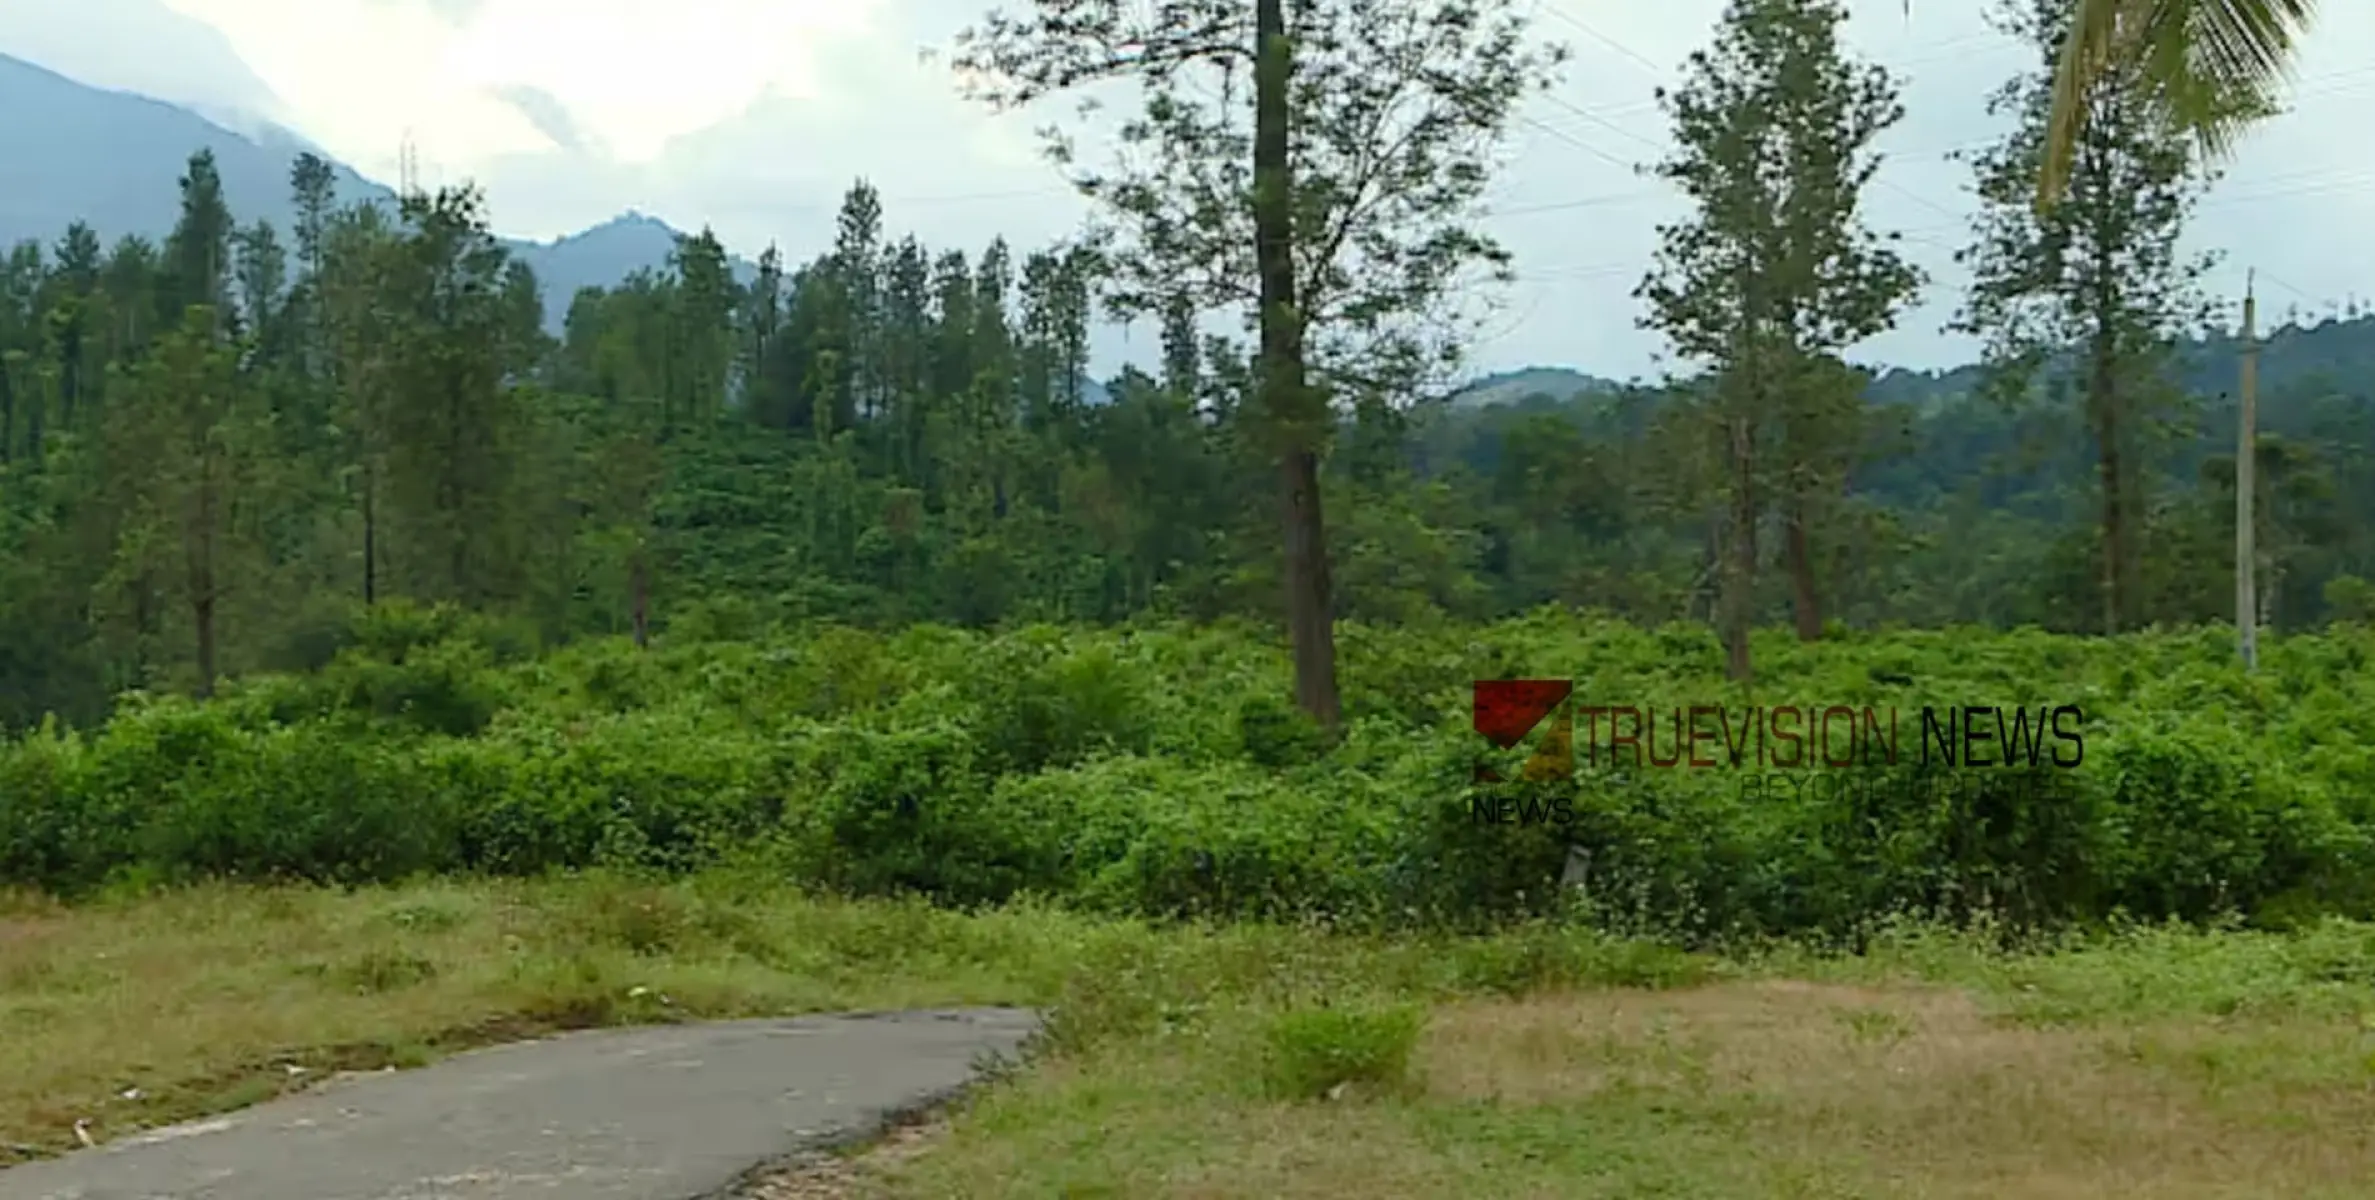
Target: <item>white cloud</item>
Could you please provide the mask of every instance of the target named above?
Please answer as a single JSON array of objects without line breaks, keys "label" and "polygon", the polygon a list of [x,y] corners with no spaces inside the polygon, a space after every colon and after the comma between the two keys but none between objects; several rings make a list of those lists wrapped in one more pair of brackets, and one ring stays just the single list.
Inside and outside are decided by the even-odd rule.
[{"label": "white cloud", "polygon": [[348,163],[366,172],[390,177],[405,140],[413,140],[423,160],[463,169],[499,154],[550,145],[534,124],[487,88],[455,71],[450,61],[455,31],[426,6],[357,0],[165,0],[172,8],[219,28],[286,103],[292,125]]},{"label": "white cloud", "polygon": [[402,0],[163,0],[173,9],[220,29],[282,98],[302,131],[359,167],[386,171],[409,136],[424,162],[454,174],[472,172],[505,155],[556,149],[539,128],[502,98],[522,87],[548,94],[624,162],[650,162],[672,139],[728,119],[770,88],[795,95],[813,94],[816,59],[832,39],[861,35],[873,6],[868,0],[486,0],[470,5]]},{"label": "white cloud", "polygon": [[732,118],[770,89],[793,97],[817,98],[818,53],[832,42],[863,36],[873,4],[854,0],[675,0],[663,6],[644,0],[489,0],[453,41],[445,66],[476,87],[516,84],[539,87],[566,105],[628,162],[656,159],[669,140]]}]

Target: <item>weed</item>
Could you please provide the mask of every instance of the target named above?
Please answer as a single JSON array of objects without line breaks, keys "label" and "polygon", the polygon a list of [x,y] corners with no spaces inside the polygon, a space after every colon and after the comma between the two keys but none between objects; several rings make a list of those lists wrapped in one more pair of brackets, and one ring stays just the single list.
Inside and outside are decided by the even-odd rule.
[{"label": "weed", "polygon": [[1279,1098],[1309,1100],[1337,1094],[1348,1085],[1391,1087],[1405,1082],[1412,1051],[1425,1024],[1425,1012],[1413,1005],[1378,1008],[1312,1008],[1285,1012],[1272,1017],[1265,1031],[1266,1084]]}]

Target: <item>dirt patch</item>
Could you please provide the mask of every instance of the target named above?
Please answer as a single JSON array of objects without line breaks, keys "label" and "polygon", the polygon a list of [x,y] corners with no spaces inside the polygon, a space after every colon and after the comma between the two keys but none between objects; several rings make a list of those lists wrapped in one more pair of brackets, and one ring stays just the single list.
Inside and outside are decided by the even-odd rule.
[{"label": "dirt patch", "polygon": [[755,1178],[732,1195],[732,1200],[853,1200],[882,1194],[881,1181],[883,1174],[926,1152],[946,1133],[944,1118],[900,1125],[855,1153],[822,1153],[784,1166]]}]

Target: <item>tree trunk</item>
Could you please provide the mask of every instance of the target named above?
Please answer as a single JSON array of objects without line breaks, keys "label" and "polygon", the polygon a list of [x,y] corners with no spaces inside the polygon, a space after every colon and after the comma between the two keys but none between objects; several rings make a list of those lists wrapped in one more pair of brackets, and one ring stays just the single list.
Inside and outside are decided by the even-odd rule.
[{"label": "tree trunk", "polygon": [[445,463],[438,477],[438,496],[440,511],[448,536],[448,597],[467,606],[478,599],[471,586],[472,580],[467,568],[471,531],[463,503],[470,489],[463,477],[466,463],[463,426],[465,402],[462,382],[450,372],[445,377],[447,412]]},{"label": "tree trunk", "polygon": [[43,464],[45,432],[44,425],[44,415],[47,404],[49,387],[43,385],[49,377],[46,366],[36,373],[37,384],[28,411],[27,451],[30,462],[37,468]]},{"label": "tree trunk", "polygon": [[639,543],[632,553],[630,567],[631,613],[634,644],[640,649],[645,648],[648,642],[648,610],[649,588],[648,568],[645,548]]},{"label": "tree trunk", "polygon": [[[2112,247],[2127,234],[2125,216],[2114,207],[2102,210],[2093,234],[2093,303],[2088,406],[2098,443],[2098,485],[2101,491],[2103,608],[2105,632],[2113,636],[2132,625],[2140,607],[2129,486],[2134,467],[2123,445],[2129,431],[2119,386],[2117,323],[2120,319]],[[2098,154],[2090,157],[2088,171],[2097,192],[2109,188],[2109,167]]]},{"label": "tree trunk", "polygon": [[365,468],[362,502],[363,534],[363,597],[366,607],[375,605],[377,597],[377,552],[376,541],[377,529],[375,495],[375,471],[367,464]]},{"label": "tree trunk", "polygon": [[1256,0],[1256,129],[1253,152],[1257,268],[1259,272],[1260,386],[1264,415],[1278,440],[1281,468],[1285,600],[1295,666],[1297,703],[1324,727],[1337,728],[1341,715],[1335,668],[1332,603],[1318,469],[1318,444],[1327,427],[1327,410],[1308,391],[1303,354],[1303,316],[1297,308],[1292,221],[1292,196],[1289,130],[1292,71],[1283,0]]},{"label": "tree trunk", "polygon": [[1753,486],[1754,451],[1748,417],[1735,415],[1730,422],[1730,441],[1733,481],[1732,486],[1731,539],[1720,597],[1724,610],[1723,629],[1729,679],[1746,683],[1753,677],[1749,638],[1753,612],[1752,597],[1757,556],[1755,534],[1757,507]]},{"label": "tree trunk", "polygon": [[196,694],[201,699],[211,697],[216,676],[215,615],[217,592],[215,585],[215,527],[217,499],[210,477],[212,462],[201,458],[201,481],[196,498],[197,526],[194,539],[189,542],[189,577],[199,676]]},{"label": "tree trunk", "polygon": [[1807,527],[1805,499],[1793,496],[1787,523],[1785,550],[1792,583],[1793,611],[1797,635],[1802,642],[1818,642],[1823,634],[1823,618]]},{"label": "tree trunk", "polygon": [[1724,614],[1722,604],[1725,577],[1728,571],[1724,535],[1726,518],[1721,506],[1705,511],[1705,539],[1698,558],[1698,573],[1694,580],[1682,619],[1689,621],[1702,621],[1721,631]]},{"label": "tree trunk", "polygon": [[196,695],[202,699],[212,697],[217,674],[216,659],[215,599],[210,595],[202,595],[193,600],[193,616],[196,629],[198,680]]},{"label": "tree trunk", "polygon": [[82,335],[80,331],[80,317],[78,313],[75,331],[61,350],[60,373],[60,426],[69,431],[74,429],[75,415],[82,388]]},{"label": "tree trunk", "polygon": [[1337,727],[1341,716],[1336,674],[1328,556],[1325,543],[1317,453],[1307,450],[1290,452],[1283,464],[1285,566],[1288,618],[1295,668],[1297,704],[1328,728]]},{"label": "tree trunk", "polygon": [[2115,367],[2108,349],[2098,342],[2092,384],[2095,433],[2098,441],[2098,486],[2101,494],[2103,607],[2105,633],[2113,636],[2121,632],[2130,608],[2131,580],[2129,566],[2127,515],[2125,501],[2127,467],[2120,442],[2123,426],[2117,415]]}]

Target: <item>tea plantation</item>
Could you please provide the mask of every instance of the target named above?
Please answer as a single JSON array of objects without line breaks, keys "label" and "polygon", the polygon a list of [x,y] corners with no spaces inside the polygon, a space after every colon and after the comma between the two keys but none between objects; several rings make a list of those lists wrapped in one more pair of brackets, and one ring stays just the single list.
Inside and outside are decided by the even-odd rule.
[{"label": "tea plantation", "polygon": [[[1760,643],[1754,688],[1725,684],[1720,647],[1699,627],[1651,629],[1556,610],[1489,625],[1343,630],[1347,734],[1333,745],[1290,709],[1284,650],[1248,628],[1153,625],[1116,630],[1034,627],[987,635],[921,626],[886,635],[824,627],[760,642],[586,643],[537,658],[466,615],[392,607],[371,618],[331,668],[310,676],[247,679],[210,702],[135,699],[96,731],[42,730],[0,749],[0,881],[68,895],[209,878],[384,882],[430,874],[532,875],[591,865],[676,873],[724,861],[763,864],[791,885],[854,895],[909,893],[964,907],[1029,895],[1103,915],[1323,918],[1348,924],[1470,926],[1579,901],[1596,921],[1669,937],[1849,934],[1884,916],[1989,914],[2028,923],[2242,914],[2270,924],[2375,907],[2375,687],[2366,671],[2375,633],[2352,627],[2274,642],[2255,676],[2235,667],[2231,633],[2209,630],[2084,640],[2030,632],[1916,631]],[[1749,789],[1735,770],[1639,768],[1579,749],[1570,823],[1484,824],[1472,818],[1473,772],[1489,748],[1469,724],[1475,679],[1573,678],[1580,704],[1851,706],[1905,714],[1899,764],[1861,769],[1857,788]],[[1954,705],[2071,706],[2083,712],[2083,765],[2035,768],[2030,787],[1922,787],[1941,769],[1918,762],[1919,709]],[[1570,851],[1589,867],[1579,888],[1556,887]]]}]

